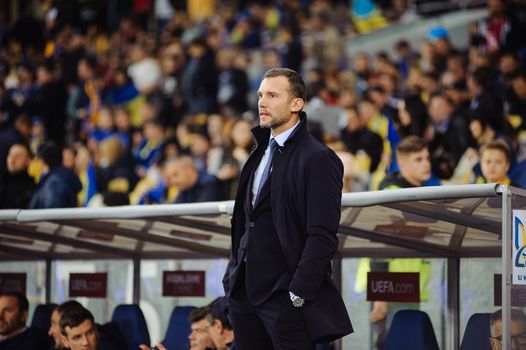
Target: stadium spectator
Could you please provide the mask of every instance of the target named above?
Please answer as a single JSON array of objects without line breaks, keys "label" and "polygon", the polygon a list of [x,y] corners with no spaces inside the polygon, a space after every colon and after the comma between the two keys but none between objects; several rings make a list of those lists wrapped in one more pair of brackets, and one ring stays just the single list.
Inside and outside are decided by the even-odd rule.
[{"label": "stadium spectator", "polygon": [[40,147],[36,157],[41,160],[42,166],[42,174],[37,188],[31,199],[28,208],[32,209],[47,208],[56,208],[77,207],[77,193],[82,189],[82,185],[79,180],[76,174],[62,166],[62,151],[59,146],[52,141],[49,141]]},{"label": "stadium spectator", "polygon": [[63,145],[65,141],[66,105],[67,99],[67,92],[65,87],[62,82],[55,77],[54,72],[55,68],[51,65],[41,64],[36,71],[36,87],[34,113],[40,116],[43,120],[46,133],[47,140],[55,141],[58,145]]},{"label": "stadium spectator", "polygon": [[[408,136],[400,142],[396,151],[400,172],[388,174],[380,184],[378,189],[385,190],[403,188],[418,187],[422,186],[431,176],[431,166],[429,154],[426,141],[416,136]],[[386,259],[388,260],[375,259],[371,260],[371,270],[375,271],[404,272],[420,272],[420,300],[427,300],[429,291],[428,286],[430,275],[430,262],[425,259],[414,258],[412,259]],[[403,303],[389,303],[382,301],[375,301],[370,315],[370,319],[373,323],[377,334],[376,345],[378,349],[382,348],[384,339],[390,326],[393,317],[397,310],[408,308],[418,308],[419,304]]]},{"label": "stadium spectator", "polygon": [[31,135],[31,131],[32,123],[30,119],[27,115],[20,115],[16,117],[13,126],[8,127],[4,129],[0,129],[0,176],[6,175],[7,171],[7,166],[6,162],[9,150],[13,144],[18,143],[23,143],[28,142]]},{"label": "stadium spectator", "polygon": [[190,44],[188,49],[189,59],[182,74],[181,85],[182,94],[186,101],[188,113],[195,115],[202,113],[209,114],[214,112],[217,107],[218,80],[219,74],[215,61],[215,53],[208,46],[203,38],[196,38]]},{"label": "stadium spectator", "polygon": [[454,106],[451,101],[443,95],[438,94],[431,97],[428,110],[434,130],[434,135],[430,145],[431,159],[433,167],[433,171],[440,179],[447,179],[451,177],[457,164],[461,157],[468,147],[472,147],[476,144],[471,135],[467,119],[463,116],[454,114]]},{"label": "stadium spectator", "polygon": [[526,71],[520,71],[515,74],[512,79],[512,85],[513,93],[508,101],[508,112],[510,116],[514,116],[517,120],[515,125],[522,130],[526,130]]},{"label": "stadium spectator", "polygon": [[134,85],[141,94],[146,95],[150,94],[155,89],[161,78],[161,68],[155,59],[149,55],[146,49],[140,45],[133,45],[130,49],[130,57],[132,62],[128,68],[128,74],[133,82]]},{"label": "stadium spectator", "polygon": [[366,161],[368,165],[367,170],[372,173],[376,170],[380,162],[383,149],[383,139],[376,133],[367,128],[364,120],[355,108],[347,108],[344,113],[345,119],[343,120],[344,124],[344,128],[341,129],[341,138],[346,147],[346,149],[354,155],[358,157],[360,156],[360,152],[366,154],[370,160]]},{"label": "stadium spectator", "polygon": [[221,194],[218,179],[215,177],[197,169],[191,157],[185,155],[176,157],[168,161],[167,166],[167,170],[168,185],[173,185],[179,189],[179,193],[174,203],[189,203],[221,200],[220,195]]},{"label": "stadium spectator", "polygon": [[497,183],[519,187],[521,187],[512,183],[508,176],[508,174],[510,167],[510,151],[507,145],[500,141],[492,141],[482,146],[479,152],[480,156],[480,164],[482,176],[476,179],[476,183]]},{"label": "stadium spectator", "polygon": [[7,158],[7,173],[0,177],[0,209],[13,209],[15,208],[22,209],[26,208],[36,188],[36,184],[33,178],[27,172],[30,163],[32,159],[31,152],[27,144],[15,143],[9,150]]},{"label": "stadium spectator", "polygon": [[29,303],[25,295],[18,293],[0,293],[0,350],[49,350],[49,340],[45,333],[36,328],[29,328],[25,326],[28,318]]}]

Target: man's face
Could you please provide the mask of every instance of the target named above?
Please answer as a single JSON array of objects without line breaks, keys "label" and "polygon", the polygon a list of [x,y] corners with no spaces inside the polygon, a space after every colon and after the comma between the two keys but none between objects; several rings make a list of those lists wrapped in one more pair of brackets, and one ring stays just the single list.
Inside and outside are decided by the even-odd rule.
[{"label": "man's face", "polygon": [[52,313],[51,318],[51,322],[50,327],[48,331],[48,335],[52,337],[54,340],[56,349],[57,348],[65,348],[65,346],[63,342],[61,337],[59,323],[60,319],[60,315],[58,311],[54,310]]},{"label": "man's face", "polygon": [[28,315],[27,311],[22,311],[19,309],[18,300],[15,296],[0,296],[0,335],[5,337],[9,337],[24,327],[27,319]]},{"label": "man's face", "polygon": [[429,152],[427,149],[423,149],[423,150],[405,155],[399,157],[399,165],[401,173],[404,178],[412,183],[417,184],[421,184],[429,179],[431,175],[431,166],[429,156]]},{"label": "man's face", "polygon": [[217,320],[215,320],[213,325],[208,322],[209,329],[208,330],[209,337],[211,338],[215,348],[225,347],[223,346],[225,345],[223,342],[221,338],[221,332],[223,328],[221,323]]},{"label": "man's face", "polygon": [[19,173],[26,170],[29,165],[31,158],[29,154],[27,149],[23,146],[19,145],[13,145],[9,150],[7,158],[7,166],[9,173],[14,174]]},{"label": "man's face", "polygon": [[526,80],[520,77],[519,78],[515,78],[512,82],[512,86],[515,93],[520,99],[526,99]]},{"label": "man's face", "polygon": [[[511,350],[526,350],[526,324],[520,321],[516,321],[512,320],[511,325],[511,329],[512,343]],[[495,324],[495,335],[489,339],[492,349],[493,350],[502,350],[502,321],[498,320]],[[499,338],[501,339],[494,339]]]},{"label": "man's face", "polygon": [[202,320],[192,323],[191,328],[191,332],[189,336],[190,346],[190,350],[204,350],[208,347],[209,348],[214,348],[214,344],[209,334],[209,330],[210,326],[206,319],[202,319]]},{"label": "man's face", "polygon": [[269,128],[279,131],[281,126],[282,126],[291,120],[291,112],[299,112],[303,104],[299,98],[293,98],[290,89],[290,85],[286,77],[280,76],[277,77],[265,78],[261,83],[258,93],[258,106],[260,122],[260,126],[264,128]]},{"label": "man's face", "polygon": [[504,152],[498,149],[486,149],[483,153],[480,160],[481,168],[482,173],[488,182],[497,182],[502,180],[506,178],[510,165],[508,161]]},{"label": "man's face", "polygon": [[435,124],[439,124],[443,122],[450,116],[453,111],[451,106],[446,99],[440,96],[436,96],[431,99],[429,107],[429,114],[432,120]]},{"label": "man's face", "polygon": [[165,181],[168,186],[174,186],[181,190],[186,190],[192,187],[195,183],[193,175],[194,171],[191,166],[178,161],[172,161],[165,165],[164,171]]},{"label": "man's face", "polygon": [[76,327],[65,327],[66,336],[61,335],[63,341],[66,346],[72,350],[96,350],[98,343],[98,338],[99,336],[95,324],[91,320],[87,319]]}]

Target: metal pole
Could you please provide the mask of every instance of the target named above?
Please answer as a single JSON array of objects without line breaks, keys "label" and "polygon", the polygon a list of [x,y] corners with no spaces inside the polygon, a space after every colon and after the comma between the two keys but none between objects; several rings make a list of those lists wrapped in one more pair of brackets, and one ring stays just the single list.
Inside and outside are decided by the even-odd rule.
[{"label": "metal pole", "polygon": [[[335,283],[336,286],[341,293],[342,289],[342,258],[338,253],[333,259],[333,264],[332,262],[333,270],[333,279]],[[341,350],[342,348],[342,341],[343,340],[339,339],[335,341],[334,342],[334,349],[337,350]]]},{"label": "metal pole", "polygon": [[51,303],[51,290],[52,270],[52,260],[50,259],[46,259],[45,262],[45,303],[47,304]]},{"label": "metal pole", "polygon": [[133,293],[132,300],[133,298],[133,303],[138,305],[140,302],[141,283],[140,276],[141,264],[141,260],[138,258],[134,258],[133,261]]},{"label": "metal pole", "polygon": [[448,346],[446,346],[447,349],[458,350],[460,341],[459,332],[459,315],[460,311],[459,298],[459,291],[460,285],[459,281],[460,269],[460,258],[448,258],[447,261],[447,335],[448,333],[447,340]]},{"label": "metal pole", "polygon": [[511,280],[512,276],[511,265],[511,252],[512,218],[512,194],[508,186],[502,186],[502,268],[502,322],[502,350],[511,350]]}]

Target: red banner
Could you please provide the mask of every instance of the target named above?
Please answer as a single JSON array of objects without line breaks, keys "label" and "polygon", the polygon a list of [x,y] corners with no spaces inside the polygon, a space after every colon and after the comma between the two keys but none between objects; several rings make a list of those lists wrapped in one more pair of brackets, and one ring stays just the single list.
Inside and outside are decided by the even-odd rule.
[{"label": "red banner", "polygon": [[26,295],[26,289],[27,273],[0,273],[0,293],[12,293],[17,292]]},{"label": "red banner", "polygon": [[409,302],[420,302],[419,277],[419,273],[383,272],[369,272],[367,278],[367,301]]},{"label": "red banner", "polygon": [[163,271],[163,296],[184,296],[205,297],[205,271]]},{"label": "red banner", "polygon": [[107,273],[70,273],[69,286],[69,297],[83,297],[102,298],[106,298],[107,294]]}]

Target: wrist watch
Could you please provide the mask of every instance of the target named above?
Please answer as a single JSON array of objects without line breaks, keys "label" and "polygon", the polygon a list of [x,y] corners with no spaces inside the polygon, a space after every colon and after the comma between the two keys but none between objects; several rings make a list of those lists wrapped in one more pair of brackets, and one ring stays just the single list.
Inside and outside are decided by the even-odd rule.
[{"label": "wrist watch", "polygon": [[289,295],[292,302],[293,306],[299,308],[304,306],[305,300],[302,298],[289,291]]}]

